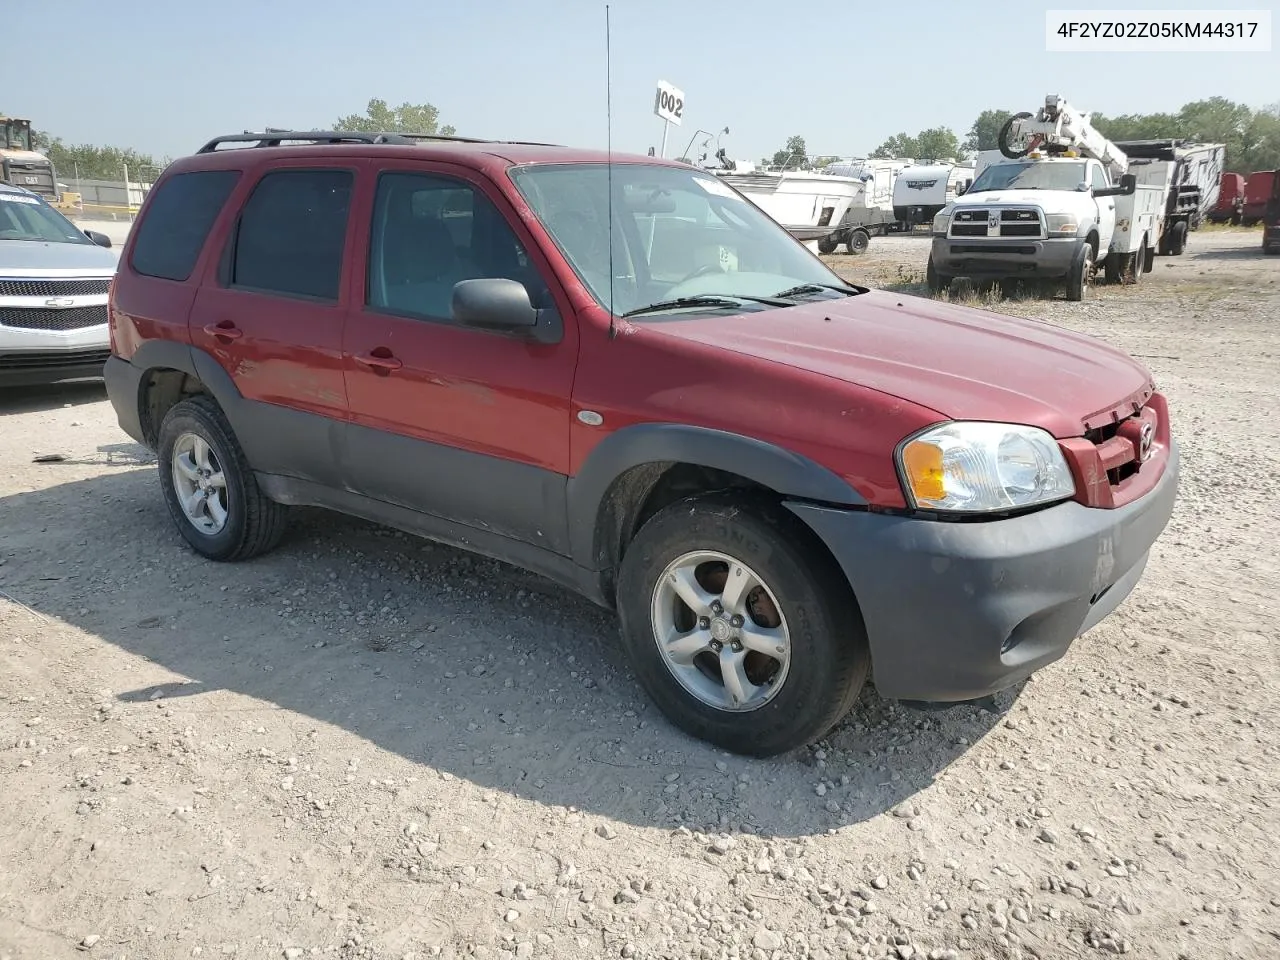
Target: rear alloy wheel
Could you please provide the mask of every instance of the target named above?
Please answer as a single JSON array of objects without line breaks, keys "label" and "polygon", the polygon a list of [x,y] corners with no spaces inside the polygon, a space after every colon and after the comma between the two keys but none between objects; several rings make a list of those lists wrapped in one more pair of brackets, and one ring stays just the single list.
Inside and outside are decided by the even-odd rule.
[{"label": "rear alloy wheel", "polygon": [[194,396],[173,406],[164,417],[159,431],[158,454],[160,481],[165,502],[181,535],[193,549],[207,558],[221,561],[244,560],[268,551],[278,543],[284,531],[287,509],[263,495],[231,428],[218,404],[209,396]]},{"label": "rear alloy wheel", "polygon": [[851,708],[868,675],[869,659],[864,631],[849,585],[801,522],[778,507],[720,496],[684,500],[658,513],[641,528],[623,556],[617,593],[624,645],[640,682],[664,714],[685,732],[737,754],[767,757],[801,747],[825,735]]}]

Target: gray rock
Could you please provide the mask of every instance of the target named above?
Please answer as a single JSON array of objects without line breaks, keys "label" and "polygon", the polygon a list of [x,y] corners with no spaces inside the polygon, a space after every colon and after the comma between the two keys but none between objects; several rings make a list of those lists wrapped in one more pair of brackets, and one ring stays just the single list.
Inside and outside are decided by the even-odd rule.
[{"label": "gray rock", "polygon": [[753,935],[752,944],[758,949],[770,952],[783,949],[784,940],[781,934],[761,926]]}]

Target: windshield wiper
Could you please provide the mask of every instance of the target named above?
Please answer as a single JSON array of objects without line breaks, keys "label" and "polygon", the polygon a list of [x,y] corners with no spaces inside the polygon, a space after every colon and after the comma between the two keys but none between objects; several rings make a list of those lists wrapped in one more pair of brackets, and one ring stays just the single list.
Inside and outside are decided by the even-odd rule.
[{"label": "windshield wiper", "polygon": [[812,282],[800,284],[777,293],[773,295],[778,298],[788,298],[810,293],[818,293],[829,290],[853,296],[867,292],[866,289],[848,285],[838,285]]},{"label": "windshield wiper", "polygon": [[734,307],[753,302],[778,307],[794,306],[791,302],[774,297],[770,298],[735,294],[703,294],[660,301],[628,311],[621,316],[629,317],[647,313],[687,307],[708,306]]}]

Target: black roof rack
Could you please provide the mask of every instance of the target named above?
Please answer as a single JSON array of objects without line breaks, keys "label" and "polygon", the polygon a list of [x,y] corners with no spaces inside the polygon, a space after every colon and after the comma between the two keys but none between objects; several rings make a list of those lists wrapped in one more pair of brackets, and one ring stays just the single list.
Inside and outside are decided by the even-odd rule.
[{"label": "black roof rack", "polygon": [[[255,147],[275,147],[287,143],[326,144],[388,144],[409,145],[424,141],[433,141],[471,143],[505,143],[522,141],[497,141],[481,138],[462,137],[453,135],[418,133],[323,131],[297,131],[269,128],[262,132],[247,131],[243,133],[216,137],[204,144],[197,152],[201,154],[215,152],[220,145],[236,143],[251,144]],[[552,144],[528,143],[524,145],[552,146]]]}]

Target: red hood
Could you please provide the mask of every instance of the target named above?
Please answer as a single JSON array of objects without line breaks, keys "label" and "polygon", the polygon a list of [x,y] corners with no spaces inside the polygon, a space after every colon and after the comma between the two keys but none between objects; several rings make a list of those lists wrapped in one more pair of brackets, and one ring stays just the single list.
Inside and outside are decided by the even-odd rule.
[{"label": "red hood", "polygon": [[650,330],[860,385],[934,410],[946,418],[1016,422],[1039,426],[1062,438],[1080,435],[1088,428],[1110,421],[1113,410],[1127,416],[1151,394],[1151,375],[1140,363],[1103,342],[1044,322],[1005,316],[916,297],[873,291],[863,295],[729,317],[717,316],[639,324]]}]

